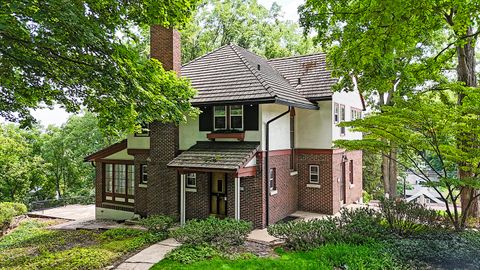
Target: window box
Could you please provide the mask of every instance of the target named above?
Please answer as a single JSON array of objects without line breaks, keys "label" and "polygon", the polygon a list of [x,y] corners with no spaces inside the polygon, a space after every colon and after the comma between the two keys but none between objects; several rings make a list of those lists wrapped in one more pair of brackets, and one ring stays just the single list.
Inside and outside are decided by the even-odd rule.
[{"label": "window box", "polygon": [[236,139],[239,141],[244,141],[245,135],[245,133],[240,131],[233,131],[229,132],[214,132],[207,134],[207,138],[210,140],[221,139]]}]

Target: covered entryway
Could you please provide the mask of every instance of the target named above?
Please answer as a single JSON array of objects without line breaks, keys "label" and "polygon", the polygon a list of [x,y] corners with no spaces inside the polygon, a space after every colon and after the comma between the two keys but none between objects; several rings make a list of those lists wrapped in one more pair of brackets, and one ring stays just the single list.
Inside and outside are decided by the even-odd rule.
[{"label": "covered entryway", "polygon": [[193,178],[192,174],[203,174],[207,173],[210,177],[208,183],[208,193],[203,195],[196,194],[198,196],[208,196],[208,203],[203,204],[203,209],[208,209],[209,216],[215,216],[220,218],[229,217],[240,219],[240,187],[242,177],[255,176],[256,172],[256,163],[251,161],[255,159],[259,144],[258,142],[212,142],[207,141],[200,142],[183,152],[169,163],[168,166],[176,168],[180,175],[180,223],[184,224],[186,217],[186,192],[189,187],[188,182]]}]

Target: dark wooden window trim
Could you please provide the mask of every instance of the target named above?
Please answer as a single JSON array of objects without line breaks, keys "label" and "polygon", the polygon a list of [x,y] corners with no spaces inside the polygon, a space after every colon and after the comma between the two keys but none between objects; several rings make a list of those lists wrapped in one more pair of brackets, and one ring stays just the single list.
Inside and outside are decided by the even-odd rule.
[{"label": "dark wooden window trim", "polygon": [[[104,202],[111,202],[117,204],[132,205],[134,203],[129,202],[129,199],[134,199],[134,194],[129,194],[128,187],[129,189],[129,182],[131,181],[135,182],[134,172],[133,175],[133,179],[130,179],[129,174],[129,170],[131,169],[135,170],[133,163],[127,162],[123,163],[115,162],[110,163],[103,163],[102,170],[103,168],[102,181],[104,195],[103,198]],[[125,193],[115,193],[115,181],[116,173],[115,166],[125,166]],[[110,193],[106,191],[106,165],[112,165],[112,188]],[[122,198],[124,201],[117,201],[116,198]],[[108,200],[107,201],[107,196],[113,198]]]},{"label": "dark wooden window trim", "polygon": [[[213,120],[212,118],[213,124],[213,130],[216,131],[223,131],[227,130],[228,131],[235,130],[239,132],[244,132],[245,128],[245,122],[244,124],[245,118],[245,110],[244,105],[224,105],[226,106],[220,105],[222,106],[213,106]],[[242,116],[241,114],[242,120],[242,128],[238,129],[232,129],[231,126],[231,116],[232,118],[231,111],[231,107],[233,106],[241,106],[242,110]],[[216,116],[215,115],[215,107],[225,107],[226,128],[216,128],[215,121]]]}]

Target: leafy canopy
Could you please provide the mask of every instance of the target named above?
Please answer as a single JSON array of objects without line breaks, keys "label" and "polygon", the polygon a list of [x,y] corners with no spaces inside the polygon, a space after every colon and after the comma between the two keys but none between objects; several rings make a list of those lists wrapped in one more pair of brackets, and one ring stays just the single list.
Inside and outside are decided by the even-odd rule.
[{"label": "leafy canopy", "polygon": [[132,130],[141,123],[154,120],[167,121],[182,121],[185,113],[192,110],[188,101],[194,93],[187,80],[178,78],[173,72],[166,72],[158,61],[148,58],[138,46],[142,43],[139,28],[154,24],[159,24],[172,27],[185,25],[199,0],[173,0],[169,1],[87,0],[77,1],[55,0],[20,0],[18,1],[3,1],[0,5],[0,107],[0,115],[9,120],[20,121],[24,124],[30,124],[34,121],[29,111],[44,105],[49,106],[58,103],[65,107],[68,112],[77,112],[83,107],[98,115],[100,125],[108,132],[113,133],[124,130]]}]

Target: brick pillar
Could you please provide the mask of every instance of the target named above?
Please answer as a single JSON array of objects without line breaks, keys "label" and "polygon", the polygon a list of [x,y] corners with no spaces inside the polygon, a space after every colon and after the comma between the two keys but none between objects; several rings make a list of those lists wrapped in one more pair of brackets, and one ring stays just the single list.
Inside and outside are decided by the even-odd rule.
[{"label": "brick pillar", "polygon": [[[172,123],[163,123],[156,121],[150,124],[150,150],[149,177],[147,194],[148,212],[149,215],[158,214],[170,215],[178,219],[179,215],[179,182],[176,170],[167,167],[167,164],[178,155],[179,145],[179,130],[177,125]],[[153,25],[150,30],[150,51],[151,57],[158,59],[162,64],[165,70],[174,70],[179,76],[181,69],[181,59],[180,36],[179,32],[174,29],[168,29],[158,25]]]}]

